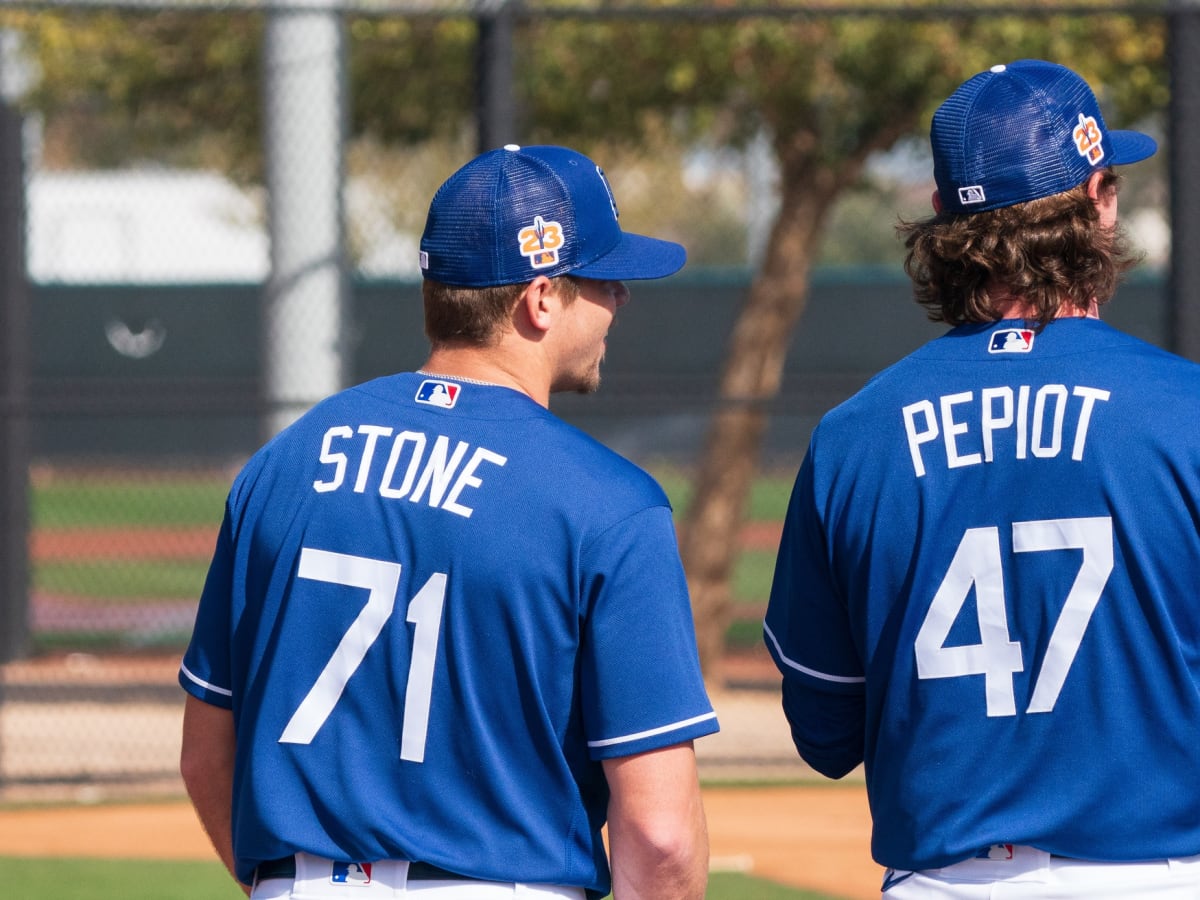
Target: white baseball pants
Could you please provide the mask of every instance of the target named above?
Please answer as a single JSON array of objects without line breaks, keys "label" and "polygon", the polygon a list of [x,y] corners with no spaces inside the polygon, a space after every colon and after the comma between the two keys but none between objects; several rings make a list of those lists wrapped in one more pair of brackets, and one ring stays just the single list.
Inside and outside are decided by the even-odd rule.
[{"label": "white baseball pants", "polygon": [[296,855],[296,874],[294,878],[269,878],[254,884],[250,900],[379,900],[383,898],[412,897],[416,900],[527,900],[584,900],[586,894],[582,888],[535,884],[489,882],[468,880],[408,880],[408,861],[386,860],[371,863],[370,872],[339,873],[335,882],[333,861],[301,853]]},{"label": "white baseball pants", "polygon": [[1196,900],[1200,895],[1200,856],[1126,863],[1100,862],[1055,857],[1043,851],[1019,845],[997,845],[1003,852],[994,853],[992,858],[967,860],[944,868],[910,872],[888,870],[882,890],[882,900],[1133,900]]}]

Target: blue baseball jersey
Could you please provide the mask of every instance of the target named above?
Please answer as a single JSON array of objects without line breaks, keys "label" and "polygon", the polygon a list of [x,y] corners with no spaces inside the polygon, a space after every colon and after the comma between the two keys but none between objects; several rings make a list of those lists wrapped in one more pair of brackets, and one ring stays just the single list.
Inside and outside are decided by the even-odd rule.
[{"label": "blue baseball jersey", "polygon": [[611,885],[601,834],[609,794],[600,761],[690,741],[719,729],[699,668],[692,616],[668,500],[651,476],[514,390],[405,373],[353,387],[321,403],[261,449],[234,481],[180,679],[183,688],[205,702],[233,710],[237,739],[232,823],[238,876],[249,882],[256,864],[300,851],[342,860],[407,859],[425,861],[478,879],[576,885],[602,895]]},{"label": "blue baseball jersey", "polygon": [[799,753],[818,770],[838,778],[863,761],[873,819],[872,855],[883,866],[909,870],[936,868],[970,858],[992,843],[1017,843],[1076,858],[1114,862],[1200,854],[1200,688],[1200,367],[1121,333],[1095,319],[1061,319],[1037,333],[1022,321],[957,327],[880,374],[848,401],[827,414],[814,432],[790,501],[763,633],[783,677],[784,705]]}]

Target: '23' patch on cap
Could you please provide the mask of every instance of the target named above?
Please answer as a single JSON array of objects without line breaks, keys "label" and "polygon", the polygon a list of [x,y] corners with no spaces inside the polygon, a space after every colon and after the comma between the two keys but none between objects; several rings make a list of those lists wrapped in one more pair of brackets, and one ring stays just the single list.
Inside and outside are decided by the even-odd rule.
[{"label": "'23' patch on cap", "polygon": [[559,263],[559,251],[565,243],[563,226],[557,221],[546,221],[540,216],[536,216],[533,225],[523,228],[518,234],[518,238],[521,254],[529,259],[531,268],[540,269],[555,266]]}]

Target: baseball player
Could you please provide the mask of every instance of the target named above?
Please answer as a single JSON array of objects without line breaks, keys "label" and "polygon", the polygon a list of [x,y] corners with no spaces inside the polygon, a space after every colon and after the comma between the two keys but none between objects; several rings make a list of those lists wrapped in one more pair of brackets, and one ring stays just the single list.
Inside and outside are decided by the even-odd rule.
[{"label": "baseball player", "polygon": [[[596,390],[607,330],[629,297],[624,281],[669,276],[685,263],[678,244],[621,231],[610,186],[596,163],[566,147],[507,147],[477,157],[447,180],[433,198],[419,251],[430,356],[422,368],[355,386],[321,403],[256,453],[234,481],[180,679],[187,696],[181,766],[188,792],[222,859],[254,898],[529,897],[701,898],[707,881],[707,839],[692,741],[719,728],[700,673],[689,600],[667,497],[652,477],[547,411],[551,392]],[[600,835],[607,820],[612,869]]]},{"label": "baseball player", "polygon": [[952,329],[897,363],[823,418],[813,435],[790,502],[765,624],[765,640],[783,677],[783,704],[800,755],[817,770],[837,779],[863,762],[873,819],[872,856],[886,868],[884,898],[1197,898],[1200,894],[1200,634],[1200,367],[1118,332],[1097,316],[1135,260],[1117,224],[1117,176],[1111,167],[1141,161],[1157,150],[1150,136],[1107,128],[1091,89],[1076,73],[1047,61],[1021,60],[977,74],[940,105],[931,124],[936,190],[932,218],[902,225],[917,301]]}]

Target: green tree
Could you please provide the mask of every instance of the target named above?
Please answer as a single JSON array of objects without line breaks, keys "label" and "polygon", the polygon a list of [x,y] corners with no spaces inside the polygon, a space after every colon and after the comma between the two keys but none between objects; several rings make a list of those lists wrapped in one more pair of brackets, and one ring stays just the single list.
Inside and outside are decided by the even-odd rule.
[{"label": "green tree", "polygon": [[695,481],[695,493],[681,528],[681,548],[691,590],[704,671],[719,680],[725,633],[733,615],[730,582],[750,484],[757,469],[771,401],[779,391],[789,341],[807,301],[808,279],[836,201],[861,178],[867,159],[923,127],[935,106],[967,77],[995,63],[1026,57],[1047,58],[1069,64],[1099,86],[1117,120],[1163,108],[1166,98],[1162,66],[1165,41],[1162,23],[1113,14],[1035,18],[961,16],[939,5],[937,15],[918,17],[910,6],[896,5],[896,15],[810,15],[800,11],[789,17],[748,17],[718,22],[680,20],[633,23],[534,23],[527,37],[529,67],[522,69],[532,133],[587,142],[599,135],[637,137],[665,122],[692,138],[736,146],[761,131],[768,136],[779,167],[779,206],[761,265],[745,297],[729,341],[718,398]]},{"label": "green tree", "polygon": [[[142,161],[219,169],[243,181],[261,181],[262,51],[265,14],[248,10],[198,11],[166,7],[142,11],[108,9],[0,12],[0,27],[18,32],[39,76],[23,105],[41,115],[46,126],[44,163],[51,168],[115,168]],[[354,18],[347,21],[351,136],[394,145],[409,145],[456,134],[468,123],[473,103],[472,59],[475,27],[471,19],[428,17]]]},{"label": "green tree", "polygon": [[[680,545],[692,592],[703,664],[717,679],[725,632],[732,615],[729,585],[748,490],[758,466],[770,402],[778,393],[790,338],[806,305],[809,278],[837,199],[858,183],[871,156],[924,129],[932,110],[961,80],[995,63],[1037,56],[1070,64],[1096,86],[1117,126],[1165,107],[1164,21],[1096,10],[1031,17],[959,13],[944,4],[894,3],[894,12],[837,14],[835,9],[744,14],[692,18],[668,0],[662,18],[572,18],[531,14],[518,31],[515,55],[520,131],[527,140],[570,144],[599,157],[597,149],[636,146],[651,137],[666,146],[740,147],[759,134],[769,139],[779,170],[778,210],[761,263],[737,315]],[[63,157],[101,164],[159,150],[158,159],[225,159],[222,168],[254,178],[258,172],[258,76],[261,13],[188,13],[175,10],[150,13],[4,13],[0,24],[24,32],[44,77],[29,102],[52,118]],[[460,137],[471,126],[475,24],[464,17],[350,18],[352,134],[376,146]],[[444,160],[446,175],[463,160]],[[655,203],[671,192],[654,190]]]},{"label": "green tree", "polygon": [[257,170],[258,86],[260,71],[261,16],[253,14],[202,15],[176,10],[134,13],[113,10],[69,11],[9,11],[0,15],[0,26],[21,34],[24,52],[37,70],[37,78],[22,104],[41,115],[44,122],[44,164],[51,168],[116,167],[148,159],[177,165],[214,167],[248,178]]}]

